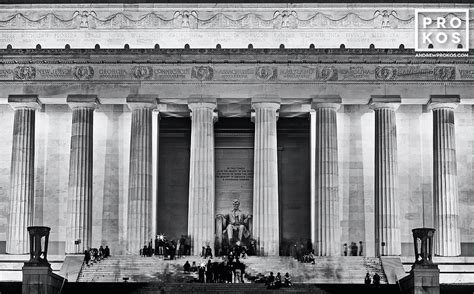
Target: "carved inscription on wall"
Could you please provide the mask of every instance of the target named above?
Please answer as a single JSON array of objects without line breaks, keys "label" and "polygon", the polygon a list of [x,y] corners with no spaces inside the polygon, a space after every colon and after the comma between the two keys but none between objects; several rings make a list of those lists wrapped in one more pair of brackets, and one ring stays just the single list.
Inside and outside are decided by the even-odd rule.
[{"label": "carved inscription on wall", "polygon": [[218,170],[216,170],[216,179],[219,179],[223,181],[251,181],[253,178],[253,170],[250,170],[245,167],[233,166],[228,166],[224,169]]},{"label": "carved inscription on wall", "polygon": [[94,64],[84,65],[59,65],[38,63],[29,65],[0,64],[0,80],[21,80],[25,81],[34,80],[38,81],[45,80],[77,80],[86,81],[91,80],[134,81],[141,80],[187,82],[194,82],[198,81],[212,83],[230,81],[254,83],[305,82],[361,81],[437,81],[474,80],[474,74],[468,65],[376,65],[338,64],[322,66],[300,65],[268,65],[212,64],[203,66],[181,65],[139,65],[133,64],[111,65]]},{"label": "carved inscription on wall", "polygon": [[215,148],[215,207],[216,213],[228,213],[232,208],[232,203],[233,199],[239,199],[241,203],[240,209],[246,213],[252,213],[253,177],[253,148]]}]

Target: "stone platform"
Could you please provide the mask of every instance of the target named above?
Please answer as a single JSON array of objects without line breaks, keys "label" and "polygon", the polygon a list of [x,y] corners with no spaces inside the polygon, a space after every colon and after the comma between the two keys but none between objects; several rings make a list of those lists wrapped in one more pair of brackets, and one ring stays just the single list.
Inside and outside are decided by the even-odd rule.
[{"label": "stone platform", "polygon": [[[22,268],[25,262],[29,260],[30,256],[28,255],[18,255],[2,254],[0,257],[0,282],[13,281],[22,281]],[[48,260],[54,273],[59,274],[65,257],[64,255],[48,255]]]},{"label": "stone platform", "polygon": [[[241,261],[246,264],[246,272],[251,276],[263,274],[268,276],[271,271],[275,274],[280,271],[282,277],[287,271],[294,283],[321,284],[363,284],[365,275],[368,271],[372,275],[376,272],[380,275],[382,284],[387,284],[387,279],[385,275],[379,258],[369,257],[318,257],[315,264],[299,262],[291,257],[255,257],[251,256]],[[122,282],[125,276],[129,282],[148,282],[181,283],[190,281],[197,277],[197,273],[183,273],[183,265],[187,259],[191,264],[194,260],[197,265],[207,262],[203,258],[188,256],[175,260],[165,260],[159,257],[144,257],[128,255],[124,256],[114,256],[89,266],[83,266],[77,282]],[[212,261],[220,261],[219,258]]]},{"label": "stone platform", "polygon": [[[440,284],[467,284],[472,285],[473,291],[470,293],[474,292],[474,257],[464,257],[460,256],[456,257],[443,257],[435,256],[433,258],[433,262],[438,265],[440,272]],[[403,267],[406,273],[409,273],[412,265],[414,261],[414,257],[400,257],[403,264]]]}]

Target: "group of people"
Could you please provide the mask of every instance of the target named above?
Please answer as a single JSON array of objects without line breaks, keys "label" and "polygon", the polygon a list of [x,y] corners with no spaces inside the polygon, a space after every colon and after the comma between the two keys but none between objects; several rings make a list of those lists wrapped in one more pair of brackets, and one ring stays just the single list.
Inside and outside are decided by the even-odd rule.
[{"label": "group of people", "polygon": [[180,258],[184,255],[190,255],[191,244],[189,236],[181,235],[178,241],[166,239],[164,235],[157,235],[154,241],[150,240],[148,244],[144,244],[144,247],[140,251],[140,255],[150,257],[154,255],[163,257],[166,259],[174,260],[177,254],[178,258]]},{"label": "group of people", "polygon": [[189,273],[198,272],[198,277],[197,282],[204,283],[244,283],[245,268],[246,268],[245,264],[241,262],[238,255],[229,254],[229,255],[223,258],[222,261],[211,261],[212,256],[205,256],[210,257],[206,263],[202,263],[198,266],[194,260],[191,265],[187,260],[183,267],[184,273]]},{"label": "group of people", "polygon": [[380,281],[381,277],[376,272],[373,276],[372,281],[369,272],[367,272],[364,280],[364,284],[366,285],[370,285],[372,283],[377,286],[380,285]]},{"label": "group of people", "polygon": [[349,256],[363,256],[363,242],[361,241],[359,241],[359,247],[355,242],[351,242],[350,246],[348,247],[347,243],[344,243],[343,246],[344,250],[343,251],[344,256],[348,256],[348,252],[349,254]]},{"label": "group of people", "polygon": [[278,289],[282,287],[291,287],[292,283],[288,271],[285,275],[283,280],[279,271],[275,277],[271,271],[269,277],[263,276],[258,277],[255,281],[257,283],[265,283],[268,289]]},{"label": "group of people", "polygon": [[105,247],[105,249],[102,245],[98,248],[100,249],[94,248],[90,248],[89,250],[85,250],[84,253],[84,263],[88,266],[89,266],[91,262],[95,263],[101,260],[110,256],[110,250],[108,246]]}]

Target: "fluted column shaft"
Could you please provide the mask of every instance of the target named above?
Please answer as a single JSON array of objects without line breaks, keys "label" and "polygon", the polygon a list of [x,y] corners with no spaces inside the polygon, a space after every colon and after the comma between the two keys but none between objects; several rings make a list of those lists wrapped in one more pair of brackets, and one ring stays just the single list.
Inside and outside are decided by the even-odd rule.
[{"label": "fluted column shaft", "polygon": [[7,229],[6,252],[9,254],[25,254],[29,253],[29,235],[26,227],[33,225],[34,201],[34,164],[35,142],[35,110],[41,107],[36,97],[18,98],[13,98],[9,97],[9,101],[14,111],[14,124],[13,133],[12,156],[10,178],[10,195],[9,220]]},{"label": "fluted column shaft", "polygon": [[279,108],[279,103],[260,102],[258,103],[253,103],[255,128],[254,161],[253,211],[253,236],[257,241],[258,249],[260,255],[264,255],[279,256],[279,232],[278,193],[278,176],[277,153],[277,111]]},{"label": "fluted column shaft", "polygon": [[[398,159],[397,152],[396,111],[400,104],[395,102],[385,102],[372,99],[371,103],[371,107],[375,112],[375,244],[376,256],[385,255],[393,256],[401,254],[401,250],[398,189]],[[385,245],[382,250],[383,242]]]},{"label": "fluted column shaft", "polygon": [[311,226],[315,253],[320,256],[333,256],[340,255],[340,228],[338,182],[338,161],[337,126],[336,111],[341,105],[337,103],[316,103],[312,105],[316,113],[311,117],[316,120],[315,125],[316,129],[315,148],[315,186],[314,201],[315,207],[310,208],[314,211],[314,220]]},{"label": "fluted column shaft", "polygon": [[435,230],[435,255],[444,256],[457,256],[461,254],[460,241],[459,216],[459,207],[457,179],[457,169],[455,139],[454,110],[458,103],[435,103],[433,102],[429,104],[433,112],[433,209]]},{"label": "fluted column shaft", "polygon": [[155,237],[152,231],[152,170],[152,110],[156,104],[150,103],[130,103],[128,104],[132,111],[130,154],[130,159],[128,209],[127,234],[128,252],[132,254],[138,254],[140,249],[152,239]]},{"label": "fluted column shaft", "polygon": [[[72,125],[70,155],[69,179],[67,212],[68,220],[66,230],[66,236],[65,253],[81,253],[85,250],[91,247],[92,230],[93,178],[93,123],[94,111],[96,104],[96,97],[68,97],[68,102],[73,111],[72,118]],[[76,240],[80,240],[80,244],[74,245]]]},{"label": "fluted column shaft", "polygon": [[191,111],[191,142],[190,165],[189,199],[188,222],[188,234],[191,238],[192,242],[192,255],[200,255],[202,246],[209,244],[211,248],[214,248],[214,238],[215,230],[214,226],[215,202],[215,174],[214,151],[214,122],[217,117],[213,110],[217,107],[215,103],[197,103],[189,103],[189,108]]}]

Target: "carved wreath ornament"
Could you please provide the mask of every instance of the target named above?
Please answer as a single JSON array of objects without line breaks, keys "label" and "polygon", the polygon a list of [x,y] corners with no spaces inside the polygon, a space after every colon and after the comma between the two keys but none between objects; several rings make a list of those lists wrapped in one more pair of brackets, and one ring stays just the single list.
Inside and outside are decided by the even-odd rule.
[{"label": "carved wreath ornament", "polygon": [[153,70],[152,67],[148,66],[137,66],[132,69],[132,74],[135,79],[144,80],[150,79],[151,78],[153,74]]},{"label": "carved wreath ornament", "polygon": [[29,66],[19,66],[15,68],[14,75],[14,79],[21,80],[34,80],[36,76],[36,71],[35,67]]},{"label": "carved wreath ornament", "polygon": [[375,78],[378,80],[393,80],[396,78],[397,74],[397,69],[394,67],[376,67],[375,70]]},{"label": "carved wreath ornament", "polygon": [[455,78],[455,67],[435,67],[434,70],[434,79],[437,80],[454,80]]},{"label": "carved wreath ornament", "polygon": [[214,71],[212,67],[208,66],[195,66],[194,68],[193,66],[191,73],[191,77],[197,79],[201,81],[208,81],[213,79]]},{"label": "carved wreath ornament", "polygon": [[274,80],[276,79],[278,75],[277,72],[277,67],[263,66],[262,67],[258,67],[256,70],[256,76],[258,79],[265,80]]},{"label": "carved wreath ornament", "polygon": [[77,66],[73,68],[73,77],[78,80],[91,80],[94,75],[94,71],[92,67],[93,66]]},{"label": "carved wreath ornament", "polygon": [[321,71],[321,73],[320,75],[322,80],[327,81],[334,81],[338,80],[338,73],[336,68],[332,66],[328,67],[324,67]]}]

